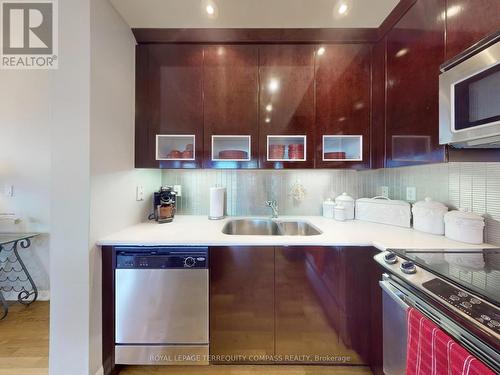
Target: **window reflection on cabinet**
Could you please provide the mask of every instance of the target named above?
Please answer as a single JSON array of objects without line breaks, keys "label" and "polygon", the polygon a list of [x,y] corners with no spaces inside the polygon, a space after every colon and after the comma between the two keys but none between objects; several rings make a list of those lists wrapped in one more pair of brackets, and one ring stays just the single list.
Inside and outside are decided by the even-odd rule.
[{"label": "window reflection on cabinet", "polygon": [[273,136],[267,135],[267,161],[306,161],[307,150],[306,137],[305,135],[279,135]]},{"label": "window reflection on cabinet", "polygon": [[363,159],[362,152],[363,154],[363,137],[360,135],[323,135],[323,154],[322,161],[362,161]]},{"label": "window reflection on cabinet", "polygon": [[212,161],[250,161],[251,149],[251,136],[247,135],[212,135]]},{"label": "window reflection on cabinet", "polygon": [[195,135],[156,135],[156,160],[195,160]]}]

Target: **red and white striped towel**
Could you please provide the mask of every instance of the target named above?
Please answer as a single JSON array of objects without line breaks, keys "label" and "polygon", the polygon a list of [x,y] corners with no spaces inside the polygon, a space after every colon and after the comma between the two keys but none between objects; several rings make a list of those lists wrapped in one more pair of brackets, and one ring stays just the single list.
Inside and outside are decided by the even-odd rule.
[{"label": "red and white striped towel", "polygon": [[473,356],[446,334],[435,324],[413,308],[408,309],[408,327],[407,358],[406,375],[495,375],[494,372]]}]

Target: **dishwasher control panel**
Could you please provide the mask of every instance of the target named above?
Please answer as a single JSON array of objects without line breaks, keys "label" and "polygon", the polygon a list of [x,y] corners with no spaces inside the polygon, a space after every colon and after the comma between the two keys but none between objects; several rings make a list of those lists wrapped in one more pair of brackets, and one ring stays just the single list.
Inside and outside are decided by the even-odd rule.
[{"label": "dishwasher control panel", "polygon": [[116,257],[116,269],[191,269],[208,268],[208,248],[204,247],[156,247],[154,248],[129,247],[125,248],[117,248]]}]

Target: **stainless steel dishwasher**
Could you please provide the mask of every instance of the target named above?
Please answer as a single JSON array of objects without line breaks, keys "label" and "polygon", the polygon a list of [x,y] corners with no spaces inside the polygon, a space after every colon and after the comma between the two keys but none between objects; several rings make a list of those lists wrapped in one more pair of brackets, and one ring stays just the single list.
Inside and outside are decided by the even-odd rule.
[{"label": "stainless steel dishwasher", "polygon": [[209,351],[209,298],[208,247],[122,247],[117,249],[115,280],[115,363],[120,364],[153,364],[158,365],[181,364],[207,364]]}]

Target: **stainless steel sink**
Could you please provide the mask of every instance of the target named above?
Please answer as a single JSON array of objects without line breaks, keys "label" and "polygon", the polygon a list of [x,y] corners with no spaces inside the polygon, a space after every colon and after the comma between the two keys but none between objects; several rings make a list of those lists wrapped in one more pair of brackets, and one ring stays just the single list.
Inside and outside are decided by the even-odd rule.
[{"label": "stainless steel sink", "polygon": [[282,235],[303,236],[318,235],[322,233],[318,228],[305,221],[283,221],[267,219],[255,219],[236,219],[228,221],[223,227],[222,232],[229,235]]},{"label": "stainless steel sink", "polygon": [[283,235],[301,236],[305,236],[318,235],[322,233],[318,228],[305,221],[280,221],[279,224],[282,230]]},{"label": "stainless steel sink", "polygon": [[227,222],[224,226],[222,230],[223,234],[236,235],[280,235],[280,228],[276,222],[272,220],[264,219],[235,219]]}]

